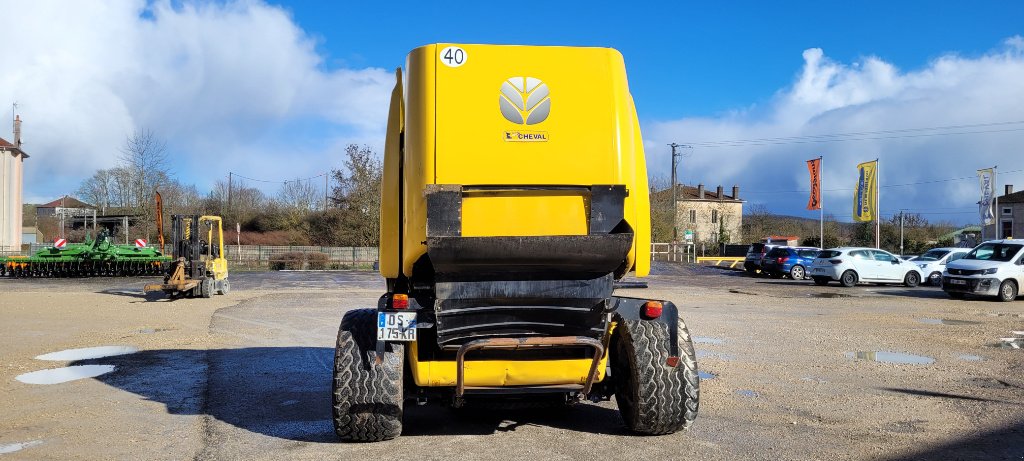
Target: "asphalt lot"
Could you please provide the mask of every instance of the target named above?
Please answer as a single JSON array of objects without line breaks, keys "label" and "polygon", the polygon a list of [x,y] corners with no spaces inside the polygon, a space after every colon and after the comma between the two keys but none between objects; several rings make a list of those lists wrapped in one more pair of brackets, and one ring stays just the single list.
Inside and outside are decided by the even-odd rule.
[{"label": "asphalt lot", "polygon": [[[935,287],[906,288],[894,286],[818,287],[809,282],[750,278],[731,271],[657,264],[647,289],[622,290],[622,294],[671,300],[680,306],[695,339],[703,378],[700,416],[690,430],[669,436],[639,437],[626,433],[613,401],[556,410],[453,410],[438,406],[406,406],[405,431],[400,439],[376,444],[337,443],[330,425],[330,371],[334,338],[342,314],[348,309],[373,306],[385,285],[376,273],[322,272],[232,273],[232,294],[208,299],[163,300],[162,296],[139,294],[146,278],[0,280],[0,456],[4,459],[607,459],[1018,459],[1024,457],[1024,351],[1003,340],[1024,329],[1024,300],[1008,303],[983,300],[952,301]],[[54,384],[26,384],[54,377],[29,373],[70,366],[106,374]],[[123,354],[92,359],[85,353],[36,358],[56,351],[119,345]]]}]

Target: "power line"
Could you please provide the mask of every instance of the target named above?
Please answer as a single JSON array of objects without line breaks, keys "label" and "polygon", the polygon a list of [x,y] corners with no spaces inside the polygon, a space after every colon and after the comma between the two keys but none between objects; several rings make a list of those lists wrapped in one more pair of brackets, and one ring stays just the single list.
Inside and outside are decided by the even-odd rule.
[{"label": "power line", "polygon": [[297,182],[306,181],[326,176],[330,172],[325,172],[306,178],[293,179],[285,180],[268,180],[251,178],[234,172],[229,172],[230,175],[236,176],[240,178],[252,181],[266,183],[276,183],[281,184],[291,182]]},{"label": "power line", "polygon": [[[954,125],[936,127],[914,128],[860,132],[823,134],[786,137],[687,142],[690,146],[711,148],[720,147],[732,147],[755,146],[789,144],[824,143],[833,142],[908,138],[938,136],[1010,132],[1017,131],[1024,131],[1024,126],[1004,129],[964,131],[943,131],[947,130],[956,130],[1017,125],[1024,125],[1024,121],[1004,121],[978,124]],[[934,133],[926,133],[930,131],[939,131]]]}]

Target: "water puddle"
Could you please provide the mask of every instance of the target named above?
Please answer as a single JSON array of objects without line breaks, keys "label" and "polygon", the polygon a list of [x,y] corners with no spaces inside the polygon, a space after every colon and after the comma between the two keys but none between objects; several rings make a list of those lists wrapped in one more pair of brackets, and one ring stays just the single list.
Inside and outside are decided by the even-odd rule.
[{"label": "water puddle", "polygon": [[16,452],[28,448],[39,445],[44,442],[37,440],[33,441],[16,443],[0,445],[0,454],[7,454]]},{"label": "water puddle", "polygon": [[922,323],[933,325],[974,325],[981,324],[981,322],[964,320],[948,319],[924,318],[917,319]]},{"label": "water puddle", "polygon": [[977,361],[984,361],[983,357],[977,355],[967,354],[959,354],[961,355],[957,355],[957,358],[961,360],[974,362]]},{"label": "water puddle", "polygon": [[923,365],[935,363],[935,358],[904,353],[884,351],[858,351],[856,352],[846,352],[845,356],[849,359],[869,360],[883,363],[902,364],[906,364]]},{"label": "water puddle", "polygon": [[692,342],[696,344],[705,344],[720,345],[725,343],[724,339],[709,337],[696,336],[692,338]]},{"label": "water puddle", "polygon": [[713,358],[722,360],[727,361],[731,361],[736,357],[732,355],[701,350],[696,350],[696,356],[698,359],[709,358]]},{"label": "water puddle", "polygon": [[713,379],[717,376],[716,375],[712,373],[698,370],[698,375],[701,380],[708,380]]},{"label": "water puddle", "polygon": [[851,298],[856,296],[848,294],[840,293],[813,293],[808,295],[809,297],[816,298],[825,298],[829,299],[836,298]]},{"label": "water puddle", "polygon": [[741,396],[754,398],[759,396],[760,395],[756,392],[752,390],[737,390],[736,393]]},{"label": "water puddle", "polygon": [[52,369],[42,370],[23,374],[16,377],[18,381],[28,384],[39,384],[44,385],[57,384],[87,378],[96,377],[114,371],[115,366],[111,365],[81,365]]},{"label": "water puddle", "polygon": [[145,328],[143,329],[137,330],[137,333],[146,334],[152,334],[154,333],[170,331],[174,330],[174,328]]},{"label": "water puddle", "polygon": [[46,354],[34,357],[39,360],[58,361],[70,361],[94,359],[136,353],[139,349],[129,346],[101,346],[97,347],[83,348],[65,350]]}]

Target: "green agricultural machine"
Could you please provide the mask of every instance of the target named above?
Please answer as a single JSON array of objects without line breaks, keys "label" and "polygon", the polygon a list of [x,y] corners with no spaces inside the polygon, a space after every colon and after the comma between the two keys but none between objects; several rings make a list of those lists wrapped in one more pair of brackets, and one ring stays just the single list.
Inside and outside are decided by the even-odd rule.
[{"label": "green agricultural machine", "polygon": [[157,248],[145,246],[113,244],[104,229],[94,241],[87,238],[86,243],[73,243],[43,249],[31,256],[0,257],[0,276],[15,277],[74,277],[162,275],[164,266],[171,262],[171,258],[162,254]]}]

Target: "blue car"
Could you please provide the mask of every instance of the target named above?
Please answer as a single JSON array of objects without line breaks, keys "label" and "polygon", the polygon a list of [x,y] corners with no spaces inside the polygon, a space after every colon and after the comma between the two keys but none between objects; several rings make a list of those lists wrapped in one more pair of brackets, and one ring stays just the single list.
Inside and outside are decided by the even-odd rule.
[{"label": "blue car", "polygon": [[801,280],[805,279],[807,273],[806,269],[811,266],[813,261],[822,249],[811,247],[776,247],[768,252],[765,256],[762,262],[762,269],[770,276],[774,278],[781,278],[786,275],[790,276],[793,280]]}]

